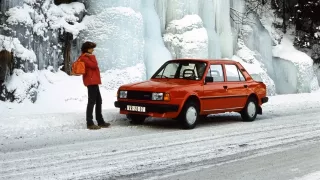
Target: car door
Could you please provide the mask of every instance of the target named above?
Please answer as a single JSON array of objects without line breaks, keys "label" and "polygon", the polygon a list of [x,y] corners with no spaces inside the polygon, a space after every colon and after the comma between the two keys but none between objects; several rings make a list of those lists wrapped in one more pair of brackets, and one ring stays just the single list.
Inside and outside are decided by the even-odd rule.
[{"label": "car door", "polygon": [[236,64],[225,64],[224,67],[225,72],[226,76],[225,88],[227,93],[225,99],[225,103],[226,109],[237,109],[242,108],[244,107],[247,100],[248,95],[249,91],[248,89],[248,85],[244,76]]},{"label": "car door", "polygon": [[224,103],[224,98],[227,94],[226,95],[226,90],[224,87],[224,81],[225,81],[223,68],[222,64],[210,64],[210,66],[206,76],[211,77],[213,77],[213,82],[206,82],[204,86],[204,90],[202,100],[203,110],[206,112],[213,112],[221,110],[226,108],[225,104]]}]

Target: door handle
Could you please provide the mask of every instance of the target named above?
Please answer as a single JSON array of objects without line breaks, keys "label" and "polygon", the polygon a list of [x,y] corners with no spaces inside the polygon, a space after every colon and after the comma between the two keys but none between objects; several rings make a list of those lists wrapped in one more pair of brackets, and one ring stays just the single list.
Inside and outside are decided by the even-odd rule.
[{"label": "door handle", "polygon": [[224,89],[227,89],[229,87],[227,86],[223,86]]},{"label": "door handle", "polygon": [[248,88],[248,85],[244,85],[245,88]]}]

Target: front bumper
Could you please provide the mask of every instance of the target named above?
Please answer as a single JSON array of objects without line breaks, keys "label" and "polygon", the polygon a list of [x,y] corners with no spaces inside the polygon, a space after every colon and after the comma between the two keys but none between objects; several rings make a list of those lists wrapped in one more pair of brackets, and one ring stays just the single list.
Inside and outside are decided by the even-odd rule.
[{"label": "front bumper", "polygon": [[267,103],[269,99],[268,97],[263,97],[265,98],[261,98],[261,100],[262,104]]},{"label": "front bumper", "polygon": [[145,107],[145,113],[163,113],[174,112],[178,112],[179,108],[179,105],[161,104],[142,103],[132,102],[118,101],[115,101],[114,104],[115,107],[120,108],[120,110],[127,110],[127,105],[134,106]]}]

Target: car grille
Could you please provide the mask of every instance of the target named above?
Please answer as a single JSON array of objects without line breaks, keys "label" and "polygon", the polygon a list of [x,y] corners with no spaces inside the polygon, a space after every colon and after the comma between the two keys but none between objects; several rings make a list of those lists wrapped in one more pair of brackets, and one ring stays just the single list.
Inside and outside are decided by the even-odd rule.
[{"label": "car grille", "polygon": [[142,100],[152,100],[152,92],[138,91],[128,91],[127,98],[127,99]]}]

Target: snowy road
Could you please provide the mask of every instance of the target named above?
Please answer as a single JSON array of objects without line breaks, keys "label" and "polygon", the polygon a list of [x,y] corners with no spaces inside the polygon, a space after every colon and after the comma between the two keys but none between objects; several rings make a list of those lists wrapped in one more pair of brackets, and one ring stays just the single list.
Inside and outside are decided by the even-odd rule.
[{"label": "snowy road", "polygon": [[188,172],[176,173],[158,179],[180,179],[186,180],[207,179],[240,180],[256,179],[263,180],[283,180],[287,179],[298,180],[320,180],[320,174],[319,170],[320,164],[320,155],[319,151],[320,147],[320,143],[314,143],[309,141],[301,144],[297,147],[279,151],[277,152],[259,156],[251,157],[244,154],[245,158],[239,160],[216,164],[214,163],[200,169],[194,169]]},{"label": "snowy road", "polygon": [[[300,95],[304,102],[293,98],[298,96],[292,96],[290,101],[284,101],[288,96],[274,98],[264,107],[265,111],[255,122],[249,123],[241,122],[239,115],[221,115],[212,117],[201,123],[193,130],[180,130],[175,122],[166,120],[148,120],[144,126],[132,126],[126,121],[122,121],[120,116],[112,109],[109,113],[118,121],[113,121],[111,128],[97,131],[89,131],[85,129],[81,121],[82,114],[71,113],[46,115],[29,115],[24,122],[57,121],[56,127],[52,129],[41,127],[13,130],[9,122],[16,121],[18,128],[21,116],[8,115],[1,122],[0,131],[6,133],[1,135],[0,142],[0,179],[200,179],[213,179],[227,179],[269,179],[277,178],[284,179],[291,179],[320,171],[319,157],[320,153],[320,104],[316,98]],[[67,123],[60,127],[58,126],[60,119]],[[76,123],[74,119],[80,119]],[[256,176],[261,174],[261,178]]]}]

